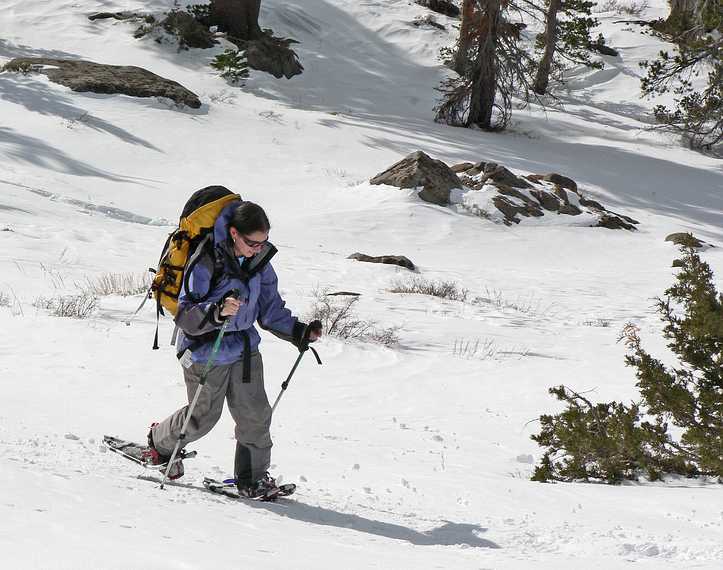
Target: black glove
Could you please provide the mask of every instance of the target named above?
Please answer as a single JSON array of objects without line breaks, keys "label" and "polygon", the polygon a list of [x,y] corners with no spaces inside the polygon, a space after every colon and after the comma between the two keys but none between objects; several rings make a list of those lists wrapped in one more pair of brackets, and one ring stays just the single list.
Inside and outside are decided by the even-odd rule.
[{"label": "black glove", "polygon": [[308,324],[305,324],[301,322],[297,322],[294,327],[292,335],[293,337],[293,344],[302,352],[308,350],[310,342],[314,342],[316,340],[310,340],[311,333],[314,332],[317,336],[321,335],[322,329],[322,324],[320,320],[315,320]]}]

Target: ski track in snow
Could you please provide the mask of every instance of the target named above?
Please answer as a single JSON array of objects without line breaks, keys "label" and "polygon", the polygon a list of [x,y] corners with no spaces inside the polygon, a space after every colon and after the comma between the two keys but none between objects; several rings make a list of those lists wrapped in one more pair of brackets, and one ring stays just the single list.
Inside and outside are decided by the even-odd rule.
[{"label": "ski track in snow", "polygon": [[[508,132],[500,135],[444,127],[431,121],[438,81],[445,75],[436,54],[453,40],[453,19],[435,16],[448,30],[414,28],[408,23],[428,11],[405,0],[262,2],[261,25],[295,40],[305,73],[286,82],[253,72],[244,90],[228,86],[206,64],[224,47],[178,52],[173,45],[133,39],[134,23],[86,20],[93,11],[148,11],[159,14],[173,6],[171,0],[78,1],[10,0],[0,13],[0,63],[21,56],[67,57],[146,67],[199,93],[204,107],[191,113],[158,100],[74,93],[41,77],[0,73],[0,301],[0,465],[0,566],[10,568],[290,568],[619,569],[714,569],[723,564],[723,502],[720,484],[676,479],[660,484],[538,484],[528,480],[541,451],[530,439],[539,415],[559,409],[546,389],[562,383],[605,400],[636,399],[633,371],[625,367],[617,333],[628,320],[639,324],[646,347],[671,363],[651,301],[671,283],[675,249],[662,239],[672,231],[690,231],[717,246],[702,253],[719,277],[723,274],[723,172],[718,161],[688,151],[668,136],[647,130],[650,102],[638,98],[639,62],[660,50],[658,40],[615,25],[616,13],[599,14],[606,40],[622,52],[601,71],[576,70],[561,98],[563,109],[518,111]],[[142,297],[101,297],[94,315],[84,320],[57,318],[34,306],[39,298],[78,294],[83,284],[106,273],[140,273],[153,264],[189,193],[209,184],[224,184],[264,206],[270,215],[280,286],[289,307],[304,317],[318,288],[360,293],[357,313],[383,327],[399,327],[400,345],[392,349],[325,338],[318,344],[324,367],[304,359],[274,418],[273,472],[301,485],[294,497],[274,505],[233,501],[202,489],[202,476],[227,477],[233,468],[233,426],[226,414],[211,433],[193,446],[199,456],[186,462],[186,477],[161,492],[153,474],[104,449],[103,433],[142,441],[149,425],[179,406],[185,390],[170,339],[172,321],[160,320],[161,351],[150,351],[156,316],[150,308],[125,325]],[[423,204],[412,191],[370,185],[367,179],[419,148],[447,162],[493,160],[522,173],[559,172],[575,179],[590,196],[642,222],[636,234],[580,227],[549,217],[508,229],[454,209]],[[352,252],[408,255],[424,278],[453,281],[470,290],[467,303],[388,291],[414,274],[403,269],[347,260]],[[264,333],[266,391],[273,400],[295,357],[288,346]],[[654,0],[645,17],[664,15],[666,3]]]}]

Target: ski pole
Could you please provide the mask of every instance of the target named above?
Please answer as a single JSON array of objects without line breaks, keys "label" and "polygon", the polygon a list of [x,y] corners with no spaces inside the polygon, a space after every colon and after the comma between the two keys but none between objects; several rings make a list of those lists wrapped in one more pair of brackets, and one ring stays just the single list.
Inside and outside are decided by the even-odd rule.
[{"label": "ski pole", "polygon": [[283,394],[287,388],[291,379],[299,364],[305,352],[306,351],[301,351],[298,356],[286,380],[282,383],[282,387],[272,407],[271,413],[273,414]]},{"label": "ski pole", "polygon": [[301,350],[299,355],[296,360],[286,380],[282,383],[282,387],[272,407],[271,413],[273,414],[282,396],[288,387],[292,377],[296,370],[303,356],[307,349],[310,349],[314,354],[318,364],[322,364],[317,352],[314,348],[310,347],[307,344],[307,347]]},{"label": "ski pole", "polygon": [[[166,469],[161,483],[160,488],[163,489],[177,454],[183,441],[185,440],[187,428],[198,400],[201,392],[206,382],[207,376],[212,366],[220,347],[221,342],[231,320],[230,316],[224,322],[220,330],[212,347],[211,353],[206,363],[193,399],[188,408],[187,413],[182,429],[171,456]],[[222,301],[229,297],[239,298],[239,290],[232,290],[223,297]]]}]

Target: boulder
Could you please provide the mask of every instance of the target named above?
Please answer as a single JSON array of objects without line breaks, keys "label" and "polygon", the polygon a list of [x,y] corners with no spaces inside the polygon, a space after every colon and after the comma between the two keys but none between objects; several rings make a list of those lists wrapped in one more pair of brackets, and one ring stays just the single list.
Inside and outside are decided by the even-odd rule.
[{"label": "boulder", "polygon": [[[519,224],[523,218],[541,217],[550,212],[560,215],[577,216],[586,213],[590,218],[591,226],[634,231],[639,222],[627,216],[608,210],[601,204],[584,196],[573,179],[557,173],[537,174],[519,176],[505,167],[493,162],[462,162],[449,167],[421,152],[416,152],[370,180],[374,184],[388,184],[403,188],[425,186],[419,197],[443,205],[448,202],[451,188],[462,187],[464,196],[459,205],[474,214],[488,219],[497,220],[507,225]],[[466,189],[480,191],[480,194],[467,194]]]},{"label": "boulder", "polygon": [[631,223],[627,221],[623,217],[607,211],[604,211],[601,215],[598,221],[593,227],[603,227],[609,229],[624,229],[632,231],[636,230],[635,226]]},{"label": "boulder", "polygon": [[449,205],[450,190],[454,188],[462,188],[463,184],[454,172],[442,161],[433,159],[420,150],[409,155],[383,172],[370,179],[371,184],[385,184],[401,188],[411,188],[422,187],[419,197],[428,202],[440,205]]},{"label": "boulder", "polygon": [[107,65],[80,60],[70,60],[46,58],[18,58],[9,62],[5,69],[11,71],[30,70],[45,74],[51,81],[68,87],[77,92],[89,92],[105,94],[122,94],[137,97],[165,97],[192,108],[199,108],[201,103],[197,95],[176,82],[162,77],[140,67]]},{"label": "boulder", "polygon": [[532,185],[521,177],[519,177],[503,166],[493,163],[481,163],[483,166],[483,182],[491,182],[501,184],[515,188],[532,188]]},{"label": "boulder", "polygon": [[703,247],[705,243],[697,238],[691,233],[681,232],[673,233],[667,236],[665,239],[666,242],[671,242],[676,245],[680,246],[689,247],[695,249]]},{"label": "boulder", "polygon": [[441,30],[445,30],[446,29],[444,25],[437,22],[434,16],[430,14],[425,15],[427,16],[419,17],[409,23],[413,26],[420,28],[433,28]]},{"label": "boulder", "polygon": [[578,189],[577,183],[573,179],[556,173],[549,173],[547,174],[534,174],[527,177],[530,180],[534,182],[545,181],[550,182],[562,188],[569,190],[576,193]]},{"label": "boulder", "polygon": [[602,42],[593,42],[589,44],[589,49],[597,52],[603,55],[614,57],[619,57],[619,52],[616,50],[606,45]]},{"label": "boulder", "polygon": [[532,189],[530,192],[545,210],[559,212],[561,207],[565,204],[556,196],[544,190],[538,189]]},{"label": "boulder", "polygon": [[121,12],[98,12],[87,17],[91,21],[106,19],[110,19],[123,20],[132,19],[138,17],[138,15],[133,13]]},{"label": "boulder", "polygon": [[473,168],[474,164],[470,162],[462,162],[464,163],[459,163],[455,165],[451,166],[451,170],[455,173],[462,173],[467,171]]},{"label": "boulder", "polygon": [[427,8],[435,12],[451,17],[460,17],[460,8],[449,0],[415,0],[415,3],[419,5]]},{"label": "boulder", "polygon": [[388,255],[375,257],[360,253],[357,252],[349,256],[348,259],[353,259],[358,261],[374,263],[390,264],[400,266],[413,271],[416,269],[414,264],[409,259],[404,256],[400,256]]},{"label": "boulder", "polygon": [[576,206],[571,204],[564,204],[559,207],[558,213],[560,214],[576,216],[581,214],[582,210]]}]

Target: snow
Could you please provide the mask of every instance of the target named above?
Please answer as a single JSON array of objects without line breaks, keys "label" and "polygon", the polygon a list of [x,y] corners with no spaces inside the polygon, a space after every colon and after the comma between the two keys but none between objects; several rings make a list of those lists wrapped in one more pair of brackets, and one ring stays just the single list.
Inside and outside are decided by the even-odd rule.
[{"label": "snow", "polygon": [[[200,110],[177,109],[166,101],[75,93],[38,75],[0,74],[0,291],[9,301],[0,310],[0,559],[4,568],[299,568],[630,568],[721,568],[723,501],[720,485],[682,479],[659,484],[539,484],[528,480],[541,451],[530,439],[539,415],[560,409],[546,389],[561,382],[601,400],[637,398],[633,372],[625,367],[617,333],[628,320],[640,325],[645,346],[667,358],[652,300],[672,282],[675,248],[662,240],[672,231],[689,231],[717,246],[703,252],[723,286],[723,171],[720,161],[686,150],[672,137],[647,129],[650,102],[638,97],[639,62],[661,48],[658,40],[612,23],[619,15],[600,13],[603,33],[623,57],[605,58],[606,70],[576,74],[558,109],[517,111],[509,133],[492,134],[440,126],[431,121],[437,83],[446,73],[437,60],[438,47],[452,42],[451,20],[438,16],[448,32],[408,26],[424,9],[406,1],[263,1],[261,24],[295,39],[305,73],[288,81],[253,72],[245,89],[230,88],[206,63],[224,47],[177,53],[173,46],[132,38],[133,23],[86,20],[93,11],[168,10],[171,0],[8,0],[0,14],[0,64],[16,56],[63,56],[144,67],[198,92],[204,104]],[[179,405],[185,391],[170,339],[172,321],[161,320],[161,351],[150,351],[156,316],[148,306],[127,326],[141,297],[104,297],[91,319],[56,318],[32,306],[37,297],[77,293],[77,284],[109,272],[141,272],[153,264],[188,194],[208,184],[223,184],[266,207],[272,223],[271,238],[280,251],[274,263],[287,304],[303,316],[317,287],[361,292],[358,313],[384,327],[399,326],[399,348],[324,339],[317,345],[325,365],[305,357],[274,417],[274,472],[301,484],[295,499],[274,505],[238,503],[202,491],[202,476],[229,476],[233,461],[233,423],[228,415],[198,444],[181,483],[161,491],[143,470],[103,450],[103,433],[142,440],[151,421],[162,419]],[[413,191],[370,185],[367,179],[416,149],[448,162],[492,160],[520,173],[558,172],[574,179],[588,196],[641,222],[637,233],[531,221],[510,228],[459,210],[422,203]],[[402,269],[347,260],[353,252],[408,255],[424,278],[455,281],[486,301],[474,303],[390,293],[391,284],[412,274]],[[274,399],[296,356],[290,346],[266,334],[262,346],[268,395]],[[467,193],[464,200],[484,208],[485,189]],[[650,13],[664,13],[665,2],[654,0]]]}]

